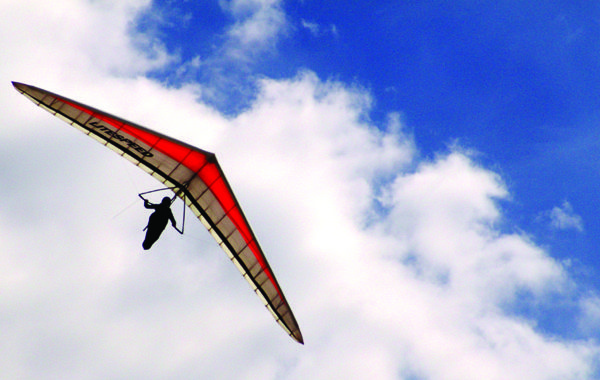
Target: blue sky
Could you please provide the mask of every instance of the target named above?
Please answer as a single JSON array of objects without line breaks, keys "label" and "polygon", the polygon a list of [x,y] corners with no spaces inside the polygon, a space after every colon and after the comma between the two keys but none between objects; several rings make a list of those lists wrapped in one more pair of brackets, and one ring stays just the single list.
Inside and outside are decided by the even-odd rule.
[{"label": "blue sky", "polygon": [[[364,87],[373,95],[374,105],[369,115],[382,128],[389,112],[399,112],[403,122],[413,134],[422,155],[431,158],[455,143],[478,152],[478,160],[501,173],[511,190],[512,200],[503,205],[509,218],[508,227],[525,229],[538,243],[551,245],[551,253],[560,259],[569,259],[587,268],[595,268],[600,226],[596,216],[600,186],[599,142],[597,132],[600,79],[597,74],[600,64],[597,49],[600,27],[598,22],[599,6],[589,2],[560,1],[539,3],[521,2],[391,2],[332,1],[326,5],[313,1],[291,1],[280,4],[289,24],[272,49],[261,53],[252,63],[242,63],[230,79],[245,88],[236,96],[227,96],[215,104],[226,113],[237,113],[253,96],[251,89],[254,77],[288,78],[304,68],[313,71],[322,78],[338,80]],[[230,18],[216,3],[159,2],[154,6],[167,14],[159,21],[143,16],[139,27],[152,29],[162,38],[167,48],[185,61],[217,55]],[[571,211],[582,217],[582,228],[557,231],[549,228],[547,214],[564,201],[571,205]],[[176,78],[170,68],[155,74],[175,85],[191,78],[210,83],[211,70],[198,69],[190,77]],[[599,286],[596,273],[589,273],[583,280]]]},{"label": "blue sky", "polygon": [[[4,105],[0,120],[0,322],[0,368],[13,378],[142,379],[164,378],[377,379],[598,379],[600,310],[598,194],[600,189],[598,121],[600,7],[591,2],[447,2],[227,0],[201,1],[0,1],[0,101]],[[136,194],[159,186],[153,179],[61,121],[40,110],[14,91],[9,81],[21,81],[72,98],[216,153],[302,329],[306,344],[301,347],[284,334],[201,224],[187,220],[185,236],[167,231],[149,253],[140,247],[148,215]]]}]

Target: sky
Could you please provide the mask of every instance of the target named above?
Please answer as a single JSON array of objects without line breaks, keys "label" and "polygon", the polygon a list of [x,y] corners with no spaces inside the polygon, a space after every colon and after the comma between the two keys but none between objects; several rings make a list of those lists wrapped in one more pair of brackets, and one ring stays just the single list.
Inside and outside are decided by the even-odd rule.
[{"label": "sky", "polygon": [[[598,121],[600,5],[587,1],[516,2],[512,1],[334,1],[222,0],[218,1],[68,0],[57,2],[0,0],[0,197],[0,373],[8,379],[159,379],[170,378],[273,379],[600,379],[600,267],[598,263],[600,171]],[[140,246],[148,214],[136,194],[160,187],[158,182],[68,125],[33,105],[13,89],[11,81],[23,82],[69,97],[216,153],[301,327],[304,346],[287,337],[199,221],[186,219],[185,236],[168,229],[149,252]]]}]

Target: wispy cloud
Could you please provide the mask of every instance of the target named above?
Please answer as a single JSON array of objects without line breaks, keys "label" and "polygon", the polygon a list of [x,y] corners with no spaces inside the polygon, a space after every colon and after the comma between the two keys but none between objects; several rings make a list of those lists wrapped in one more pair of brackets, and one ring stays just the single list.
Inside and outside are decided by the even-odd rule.
[{"label": "wispy cloud", "polygon": [[306,29],[310,31],[314,36],[317,36],[319,34],[320,28],[318,24],[313,22],[305,21],[307,20],[302,19],[301,22],[302,26]]},{"label": "wispy cloud", "polygon": [[558,230],[564,230],[573,229],[580,232],[584,231],[584,226],[582,218],[574,212],[573,208],[568,201],[564,201],[561,206],[555,206],[548,214],[550,221],[551,227]]},{"label": "wispy cloud", "polygon": [[231,114],[235,114],[247,106],[252,97],[256,94],[257,67],[264,58],[276,53],[277,46],[281,39],[288,34],[290,27],[280,0],[221,0],[219,4],[224,15],[231,21],[216,39],[213,47],[202,56],[196,55],[187,61],[168,66],[166,71],[160,72],[172,83],[201,84],[203,90],[199,92],[202,99]]},{"label": "wispy cloud", "polygon": [[227,31],[228,41],[224,44],[225,53],[232,59],[245,61],[264,53],[264,51],[274,48],[281,35],[287,31],[288,25],[286,16],[282,9],[280,0],[233,0],[229,1],[221,1],[222,8],[235,18],[235,21]]},{"label": "wispy cloud", "polygon": [[335,37],[338,37],[338,32],[337,27],[333,24],[325,28],[317,23],[302,19],[301,22],[302,27],[309,31],[314,37],[318,37],[325,33],[329,33]]}]

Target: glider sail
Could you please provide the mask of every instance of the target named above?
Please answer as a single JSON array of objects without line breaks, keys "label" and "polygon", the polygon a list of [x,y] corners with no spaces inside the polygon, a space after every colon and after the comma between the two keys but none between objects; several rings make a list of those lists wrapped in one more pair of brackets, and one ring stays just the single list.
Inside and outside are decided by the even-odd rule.
[{"label": "glider sail", "polygon": [[145,171],[173,190],[186,204],[204,225],[240,271],[277,321],[289,335],[299,343],[303,343],[303,338],[294,316],[251,228],[242,211],[214,154],[197,148],[146,128],[124,120],[88,106],[36,87],[14,82],[13,86],[22,94],[44,109],[63,120],[117,153]]}]

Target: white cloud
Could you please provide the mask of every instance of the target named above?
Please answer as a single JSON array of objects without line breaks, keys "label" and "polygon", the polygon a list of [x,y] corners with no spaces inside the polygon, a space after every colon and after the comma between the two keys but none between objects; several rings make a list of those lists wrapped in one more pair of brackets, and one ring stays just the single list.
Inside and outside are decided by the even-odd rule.
[{"label": "white cloud", "polygon": [[[3,35],[16,34],[15,38],[3,38],[1,43],[6,56],[11,58],[6,60],[7,69],[25,74],[39,80],[48,76],[60,74],[60,80],[71,78],[77,80],[81,72],[86,72],[88,76],[97,73],[129,76],[142,74],[148,70],[165,64],[169,58],[162,48],[162,43],[147,36],[131,32],[131,25],[138,13],[149,5],[150,1],[96,2],[85,2],[73,0],[50,4],[32,0],[16,2],[5,1],[0,5],[6,22],[1,26]],[[24,62],[31,62],[30,66],[24,67],[20,64]]]},{"label": "white cloud", "polygon": [[583,221],[581,217],[575,213],[571,205],[568,201],[564,201],[560,207],[556,206],[551,210],[549,214],[551,226],[555,229],[560,230],[574,229],[580,232],[584,231],[583,230]]},{"label": "white cloud", "polygon": [[255,96],[256,78],[261,75],[259,64],[264,58],[275,54],[277,45],[283,37],[287,36],[290,27],[280,0],[223,0],[218,2],[228,19],[233,19],[232,23],[225,27],[225,31],[216,40],[211,52],[202,57],[196,56],[187,62],[170,65],[163,74],[176,83],[193,83],[200,82],[204,85],[199,95],[203,101],[215,104],[231,113],[247,107],[250,100]]},{"label": "white cloud", "polygon": [[319,34],[320,30],[319,25],[316,23],[307,21],[303,19],[302,21],[301,19],[302,26],[307,29],[315,36],[316,36]]},{"label": "white cloud", "polygon": [[229,41],[225,44],[225,51],[232,59],[246,60],[269,49],[273,48],[282,34],[286,32],[287,28],[287,21],[286,16],[282,9],[280,0],[232,0],[230,1],[221,1],[222,7],[232,15],[236,20],[227,33],[229,37]]},{"label": "white cloud", "polygon": [[335,37],[339,36],[338,35],[337,27],[332,23],[328,28],[324,28],[317,23],[309,21],[302,19],[301,22],[302,27],[308,30],[314,37],[318,37],[324,32],[329,33]]},{"label": "white cloud", "polygon": [[[2,117],[1,150],[0,269],[0,366],[6,376],[16,378],[262,378],[313,379],[348,378],[515,379],[592,378],[599,347],[594,342],[546,335],[536,327],[537,320],[518,315],[513,309],[524,292],[541,305],[550,301],[556,292],[569,299],[572,279],[562,266],[524,235],[504,233],[498,226],[504,221],[498,202],[509,194],[498,175],[478,165],[468,154],[455,150],[430,161],[418,161],[417,147],[394,114],[386,126],[376,126],[368,121],[372,99],[363,89],[320,79],[308,71],[288,80],[262,80],[259,95],[247,111],[229,118],[195,100],[204,88],[194,84],[174,91],[142,76],[146,70],[167,61],[141,53],[132,40],[144,40],[144,36],[127,34],[126,25],[144,5],[132,1],[116,8],[105,3],[71,2],[90,22],[73,22],[71,13],[29,1],[1,5],[2,45],[16,51],[8,65],[0,67],[0,97],[7,105]],[[10,88],[9,79],[22,79],[93,105],[216,152],[294,310],[307,342],[301,347],[284,334],[199,223],[187,222],[185,237],[167,233],[149,253],[142,253],[140,244],[147,215],[141,207],[128,208],[140,191],[158,186],[148,176],[68,126],[37,109]],[[18,19],[26,13],[46,35],[38,43]],[[591,296],[585,316],[588,327],[597,324],[597,299]],[[116,20],[105,47],[98,26]],[[228,5],[241,13],[243,1]]]},{"label": "white cloud", "polygon": [[579,322],[579,327],[584,330],[589,332],[600,328],[600,299],[591,295],[590,297],[583,299],[581,303],[582,313]]}]

